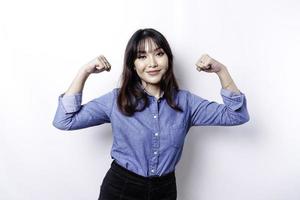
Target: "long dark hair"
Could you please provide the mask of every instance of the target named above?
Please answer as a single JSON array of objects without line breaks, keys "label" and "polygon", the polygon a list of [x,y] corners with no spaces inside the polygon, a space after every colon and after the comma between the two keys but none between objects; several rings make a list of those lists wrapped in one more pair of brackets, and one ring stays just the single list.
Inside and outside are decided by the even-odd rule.
[{"label": "long dark hair", "polygon": [[[140,29],[135,32],[130,39],[127,44],[124,57],[123,70],[121,77],[121,87],[118,95],[117,102],[118,106],[122,113],[128,116],[132,116],[135,112],[139,111],[143,111],[149,104],[148,100],[147,95],[143,90],[140,78],[134,69],[134,62],[137,57],[138,53],[141,43],[147,39],[152,39],[156,45],[164,50],[168,57],[168,68],[166,72],[162,78],[160,82],[160,88],[164,93],[167,102],[170,107],[177,111],[183,112],[183,110],[176,104],[174,99],[179,89],[176,79],[173,72],[173,55],[170,47],[167,41],[163,35],[159,32],[151,28],[145,29]],[[142,106],[138,106],[141,101],[143,102]]]}]

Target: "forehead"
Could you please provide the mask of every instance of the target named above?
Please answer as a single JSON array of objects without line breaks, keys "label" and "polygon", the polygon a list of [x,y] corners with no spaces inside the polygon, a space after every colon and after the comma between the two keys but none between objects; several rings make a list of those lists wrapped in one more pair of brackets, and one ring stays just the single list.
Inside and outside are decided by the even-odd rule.
[{"label": "forehead", "polygon": [[143,53],[152,52],[160,49],[161,47],[158,46],[153,40],[154,39],[148,38],[144,38],[146,39],[142,39],[138,44],[137,49],[138,53]]}]

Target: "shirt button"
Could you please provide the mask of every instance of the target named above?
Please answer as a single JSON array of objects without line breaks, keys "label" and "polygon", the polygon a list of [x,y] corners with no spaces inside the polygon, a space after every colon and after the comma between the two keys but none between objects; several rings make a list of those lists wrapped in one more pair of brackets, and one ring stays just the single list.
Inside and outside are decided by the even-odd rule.
[{"label": "shirt button", "polygon": [[158,116],[154,115],[154,119],[155,118]]},{"label": "shirt button", "polygon": [[151,172],[154,173],[154,169],[152,169]]},{"label": "shirt button", "polygon": [[154,153],[156,156],[157,152],[157,151],[155,151]]},{"label": "shirt button", "polygon": [[155,133],[155,136],[158,136],[158,133]]}]

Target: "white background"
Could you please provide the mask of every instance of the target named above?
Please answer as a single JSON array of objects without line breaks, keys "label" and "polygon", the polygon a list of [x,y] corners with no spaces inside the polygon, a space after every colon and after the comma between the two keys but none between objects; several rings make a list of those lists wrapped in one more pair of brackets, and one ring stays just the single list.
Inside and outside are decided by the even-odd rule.
[{"label": "white background", "polygon": [[11,0],[0,2],[0,89],[1,93],[0,130],[0,200],[85,200],[98,198],[101,182],[111,163],[110,150],[112,143],[112,136],[110,124],[69,132],[60,131],[52,126],[52,122],[58,102],[58,95],[62,93],[69,87],[79,68],[100,54],[104,54],[113,67],[111,71],[92,75],[85,84],[83,103],[110,91],[119,84],[125,47],[129,38],[137,29],[152,27],[163,33],[169,42],[174,54],[175,73],[181,88],[186,89],[207,99],[221,102],[219,81],[216,75],[196,71],[195,63],[202,54],[207,53],[212,57],[226,65],[240,90],[246,94],[251,121],[246,124],[234,127],[192,127],[186,139],[183,155],[176,169],[179,200],[300,200],[300,176],[299,96],[300,8],[300,2],[296,0],[253,0],[249,1],[225,0],[166,0],[90,1],[65,1]]}]

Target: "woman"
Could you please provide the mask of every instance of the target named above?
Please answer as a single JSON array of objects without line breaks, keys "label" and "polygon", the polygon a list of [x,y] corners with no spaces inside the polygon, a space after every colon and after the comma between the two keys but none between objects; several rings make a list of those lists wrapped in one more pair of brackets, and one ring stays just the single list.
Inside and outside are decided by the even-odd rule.
[{"label": "woman", "polygon": [[163,35],[154,29],[140,29],[133,34],[128,43],[125,52],[121,86],[81,106],[82,92],[86,80],[90,74],[110,71],[111,66],[104,56],[99,56],[81,68],[68,90],[59,96],[59,102],[53,123],[56,128],[63,130],[75,130],[111,122],[113,134],[113,143],[111,151],[112,162],[111,167],[106,174],[101,185],[99,199],[104,200],[129,199],[145,200],[175,200],[177,196],[175,173],[175,167],[180,159],[186,135],[191,126],[198,126],[217,125],[230,126],[242,124],[249,120],[245,95],[241,93],[233,81],[226,67],[205,53],[196,64],[197,70],[217,74],[222,86],[221,93],[224,104],[220,104],[206,100],[186,90],[180,90],[176,81],[173,71],[173,56],[169,44]]}]

